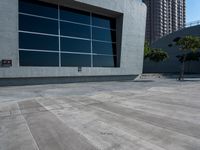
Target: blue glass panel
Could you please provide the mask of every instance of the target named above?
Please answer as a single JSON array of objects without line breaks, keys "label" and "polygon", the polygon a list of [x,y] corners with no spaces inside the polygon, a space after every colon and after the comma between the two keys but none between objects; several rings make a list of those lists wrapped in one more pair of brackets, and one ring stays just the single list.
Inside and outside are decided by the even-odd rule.
[{"label": "blue glass panel", "polygon": [[90,24],[90,14],[91,13],[82,11],[69,8],[61,7],[60,14],[60,19],[63,20],[74,22],[88,24]]},{"label": "blue glass panel", "polygon": [[111,42],[115,42],[116,40],[116,32],[111,30],[104,29],[98,28],[93,27],[93,33],[92,31],[93,35],[93,39],[98,40]]},{"label": "blue glass panel", "polygon": [[20,14],[19,17],[19,30],[35,32],[45,33],[52,34],[58,34],[58,22],[53,20],[46,19],[35,17],[23,15]]},{"label": "blue glass panel", "polygon": [[60,27],[61,25],[61,35],[75,37],[85,38],[90,39],[91,35],[90,34],[90,27],[88,26],[76,24],[64,22],[61,22]]},{"label": "blue glass panel", "polygon": [[91,67],[91,55],[87,55],[75,54],[62,53],[61,56],[61,58],[62,66],[75,67]]},{"label": "blue glass panel", "polygon": [[93,66],[96,67],[116,67],[116,56],[108,56],[94,55],[93,58]]},{"label": "blue glass panel", "polygon": [[94,14],[92,16],[92,24],[95,26],[104,27],[105,28],[112,29],[116,29],[116,20],[112,18],[107,17]]},{"label": "blue glass panel", "polygon": [[44,2],[33,0],[19,0],[19,12],[31,14],[42,16],[54,18],[56,18],[57,20],[58,16],[58,7],[57,5],[49,4]]},{"label": "blue glass panel", "polygon": [[92,43],[93,47],[93,53],[101,54],[116,55],[116,44],[110,43],[101,42],[93,41],[93,45]]},{"label": "blue glass panel", "polygon": [[58,51],[59,49],[59,42],[58,37],[49,36],[43,35],[32,34],[24,33],[19,33],[19,48],[24,49],[30,49],[47,50]]},{"label": "blue glass panel", "polygon": [[59,54],[57,53],[42,52],[26,51],[19,51],[20,65],[21,66],[39,66],[37,67],[42,66],[40,67],[45,66],[59,66]]},{"label": "blue glass panel", "polygon": [[92,52],[91,51],[91,41],[87,40],[72,39],[70,38],[61,38],[61,51],[77,52],[88,53]]}]

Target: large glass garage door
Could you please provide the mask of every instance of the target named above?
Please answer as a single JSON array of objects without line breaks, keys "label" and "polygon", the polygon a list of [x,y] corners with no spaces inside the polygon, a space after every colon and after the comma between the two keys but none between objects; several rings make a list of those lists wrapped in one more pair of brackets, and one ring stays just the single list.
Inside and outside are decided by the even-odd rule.
[{"label": "large glass garage door", "polygon": [[86,12],[64,7],[41,2],[37,1],[25,0],[19,0],[19,50],[20,66],[45,66],[66,67],[64,66],[73,67],[79,66],[86,67],[116,67],[116,20],[112,18],[107,17],[91,13],[92,12]]}]

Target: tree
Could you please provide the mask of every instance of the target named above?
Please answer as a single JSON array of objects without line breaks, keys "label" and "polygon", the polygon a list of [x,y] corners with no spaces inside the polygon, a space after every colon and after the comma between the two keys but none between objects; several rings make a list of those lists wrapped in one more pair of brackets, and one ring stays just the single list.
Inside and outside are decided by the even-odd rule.
[{"label": "tree", "polygon": [[167,52],[163,51],[162,49],[150,48],[150,46],[148,42],[145,42],[144,51],[144,59],[149,59],[151,61],[155,62],[159,62],[163,61],[168,58],[168,56]]},{"label": "tree", "polygon": [[146,40],[144,46],[144,59],[147,59],[149,54],[151,51],[151,49],[149,44]]},{"label": "tree", "polygon": [[[189,66],[190,64],[190,62],[195,61],[199,61],[200,59],[200,52],[189,52],[191,53],[187,53],[186,56],[185,62],[189,62]],[[181,64],[182,62],[183,64],[184,55],[178,55],[176,56]]]},{"label": "tree", "polygon": [[[186,58],[185,61],[188,62],[195,61],[199,61],[200,59],[200,52],[191,52],[186,54]],[[176,57],[178,58],[179,62],[183,63],[184,55],[177,55]]]},{"label": "tree", "polygon": [[[179,61],[181,62],[181,66],[179,80],[183,80],[184,78],[185,66],[185,62],[188,61],[189,56],[188,53],[188,52],[192,52],[192,53],[196,52],[199,47],[200,49],[200,39],[199,37],[191,36],[185,36],[187,37],[180,38],[180,39],[176,41],[176,44],[183,53],[182,55],[178,57]],[[190,60],[194,58],[190,57]],[[192,56],[191,53],[190,56]]]}]

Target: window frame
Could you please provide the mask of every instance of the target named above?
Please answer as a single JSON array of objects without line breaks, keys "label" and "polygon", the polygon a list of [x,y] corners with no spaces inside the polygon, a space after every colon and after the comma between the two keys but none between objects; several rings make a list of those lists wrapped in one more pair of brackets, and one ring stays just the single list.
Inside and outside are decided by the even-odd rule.
[{"label": "window frame", "polygon": [[[21,12],[18,9],[18,16],[23,15],[29,16],[32,17],[37,17],[41,19],[45,19],[57,21],[58,23],[58,34],[46,33],[27,31],[20,30],[20,26],[19,24],[18,34],[22,33],[26,34],[35,34],[47,36],[53,36],[58,37],[59,41],[58,42],[58,50],[48,50],[24,48],[19,48],[19,52],[22,51],[31,51],[40,52],[55,53],[55,52],[59,53],[59,63],[58,67],[63,67],[62,64],[62,54],[67,53],[82,55],[90,55],[91,57],[90,61],[91,65],[87,67],[95,67],[94,58],[94,56],[104,56],[116,58],[116,59],[113,59],[113,62],[114,66],[110,68],[114,68],[119,67],[115,64],[117,64],[117,53],[118,53],[117,48],[117,43],[116,38],[117,40],[116,25],[116,18],[109,17],[97,14],[92,12],[75,9],[58,5],[45,2],[41,2],[47,5],[53,5],[57,6],[58,15],[57,18],[52,18],[47,16],[43,16]],[[66,51],[62,49],[62,45],[61,39],[63,38],[70,38],[76,40],[88,40],[90,43],[90,52],[88,51],[90,53],[85,52],[70,50]],[[63,35],[61,32],[61,23],[68,23],[73,24],[79,26],[88,26],[90,30],[90,37],[82,37]],[[71,20],[65,20],[61,18],[61,8],[71,9],[78,12],[82,12],[89,13],[90,15],[90,24],[86,24],[82,22],[75,22]],[[93,42],[97,42],[106,43],[104,44],[110,43],[115,45],[115,48],[113,48],[113,52],[112,54],[100,53],[95,53],[93,49]],[[110,20],[114,20],[115,22],[115,28],[109,27],[111,28],[108,28],[104,26],[100,26],[93,24],[93,16],[99,16],[103,18],[107,18]],[[115,40],[113,42],[112,38],[112,33],[111,36],[111,40],[108,40],[94,39],[93,34],[94,33],[93,29],[96,29],[105,31],[109,31],[116,34],[114,36]],[[63,66],[66,67],[72,67],[70,66]],[[80,66],[75,66],[78,67]]]}]

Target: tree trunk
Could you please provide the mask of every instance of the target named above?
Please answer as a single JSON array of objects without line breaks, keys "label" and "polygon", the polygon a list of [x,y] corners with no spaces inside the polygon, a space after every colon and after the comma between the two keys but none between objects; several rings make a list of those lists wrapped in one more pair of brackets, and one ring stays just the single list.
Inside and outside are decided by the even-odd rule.
[{"label": "tree trunk", "polygon": [[180,77],[179,75],[179,80],[184,80],[184,78],[185,66],[186,56],[188,55],[184,54],[183,61],[181,66]]}]

